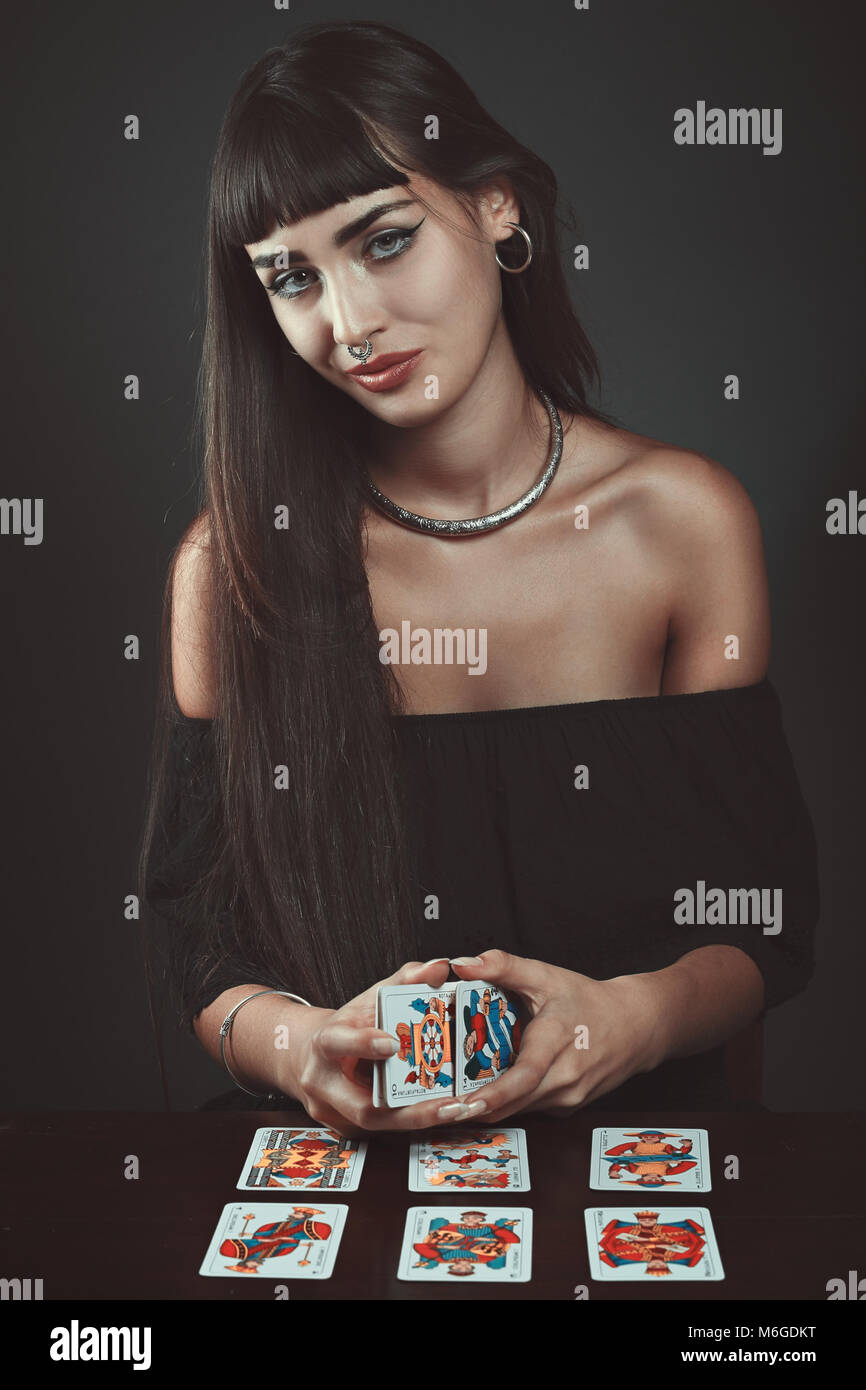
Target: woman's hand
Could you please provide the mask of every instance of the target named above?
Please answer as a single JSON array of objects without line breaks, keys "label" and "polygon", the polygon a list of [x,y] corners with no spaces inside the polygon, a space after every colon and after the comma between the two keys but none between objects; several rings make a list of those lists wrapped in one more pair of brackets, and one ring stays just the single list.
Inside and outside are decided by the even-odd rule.
[{"label": "woman's hand", "polygon": [[[440,1115],[443,1106],[455,1106],[455,1098],[446,1096],[397,1108],[374,1108],[372,1101],[372,1062],[396,1055],[397,1043],[391,1035],[375,1026],[377,990],[383,985],[426,984],[439,989],[450,975],[448,960],[428,963],[410,962],[390,977],[377,983],[337,1010],[299,1008],[290,1033],[290,1047],[283,1063],[283,1076],[276,1078],[287,1094],[296,1096],[312,1119],[347,1136],[378,1130],[417,1130],[453,1120],[454,1114]],[[478,1104],[476,1114],[485,1108]]]},{"label": "woman's hand", "polygon": [[480,979],[521,996],[528,1006],[531,1020],[524,1026],[519,1054],[509,1070],[471,1096],[483,1098],[488,1106],[480,1122],[496,1122],[516,1112],[538,1110],[563,1117],[612,1089],[636,1073],[650,1070],[665,1059],[665,1043],[659,999],[650,975],[621,976],[601,982],[568,970],[492,949],[465,964],[462,957],[451,961],[452,969],[464,979]]}]

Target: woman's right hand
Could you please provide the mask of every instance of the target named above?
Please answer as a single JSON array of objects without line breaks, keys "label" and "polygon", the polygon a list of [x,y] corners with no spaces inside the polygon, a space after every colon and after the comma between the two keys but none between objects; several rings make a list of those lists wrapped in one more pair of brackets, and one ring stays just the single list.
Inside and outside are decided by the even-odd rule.
[{"label": "woman's right hand", "polygon": [[[396,1052],[396,1039],[376,1026],[376,998],[379,987],[409,984],[427,984],[434,988],[442,987],[451,971],[447,960],[426,964],[412,961],[336,1010],[299,1008],[290,1035],[290,1046],[276,1080],[286,1093],[296,1097],[313,1120],[349,1137],[376,1130],[417,1130],[467,1117],[456,1112],[440,1115],[441,1107],[455,1104],[455,1098],[446,1096],[397,1108],[375,1108],[372,1102],[372,1068],[364,1064],[382,1060]],[[484,1102],[473,1107],[472,1116],[483,1114]],[[389,1041],[394,1045],[391,1052],[381,1045]]]}]

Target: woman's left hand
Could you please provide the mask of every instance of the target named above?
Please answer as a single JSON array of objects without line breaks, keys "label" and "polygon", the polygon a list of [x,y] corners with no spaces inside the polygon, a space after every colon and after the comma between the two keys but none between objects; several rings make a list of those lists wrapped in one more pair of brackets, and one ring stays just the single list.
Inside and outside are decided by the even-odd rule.
[{"label": "woman's left hand", "polygon": [[463,979],[480,979],[522,996],[531,1017],[524,1024],[518,1056],[512,1066],[498,1078],[463,1098],[468,1101],[484,1099],[487,1109],[472,1119],[482,1124],[500,1120],[514,1112],[538,1110],[563,1117],[618,1086],[629,1077],[659,1065],[665,1055],[659,995],[654,989],[651,974],[623,976],[601,981],[561,968],[492,948],[466,966],[452,960],[452,969]]}]

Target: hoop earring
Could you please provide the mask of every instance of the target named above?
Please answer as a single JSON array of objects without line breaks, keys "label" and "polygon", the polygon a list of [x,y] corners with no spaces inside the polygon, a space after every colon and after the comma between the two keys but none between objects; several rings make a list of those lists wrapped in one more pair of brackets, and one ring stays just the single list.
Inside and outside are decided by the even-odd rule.
[{"label": "hoop earring", "polygon": [[508,222],[506,224],[522,235],[528,248],[528,254],[524,263],[520,266],[515,268],[507,266],[499,259],[498,252],[494,254],[497,263],[501,269],[509,273],[518,274],[523,273],[531,263],[533,255],[533,248],[531,240],[528,233],[518,224]]}]

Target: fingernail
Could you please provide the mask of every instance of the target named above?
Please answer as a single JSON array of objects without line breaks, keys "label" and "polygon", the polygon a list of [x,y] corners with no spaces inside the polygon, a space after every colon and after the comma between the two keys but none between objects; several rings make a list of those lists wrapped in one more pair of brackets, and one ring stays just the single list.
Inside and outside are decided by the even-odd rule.
[{"label": "fingernail", "polygon": [[450,963],[449,958],[445,957],[440,957],[429,960],[424,963],[424,969],[438,963]]},{"label": "fingernail", "polygon": [[399,1044],[394,1038],[377,1038],[372,1041],[372,1049],[378,1056],[394,1055],[398,1050]]},{"label": "fingernail", "polygon": [[469,1106],[461,1102],[450,1102],[440,1107],[438,1113],[438,1118],[449,1120],[461,1118],[469,1113]]},{"label": "fingernail", "polygon": [[480,957],[463,957],[451,958],[450,963],[459,965],[465,967],[480,967],[484,964]]},{"label": "fingernail", "polygon": [[476,1100],[471,1102],[451,1102],[441,1107],[438,1112],[439,1118],[447,1120],[457,1120],[480,1114],[487,1109],[486,1101],[482,1100]]}]

